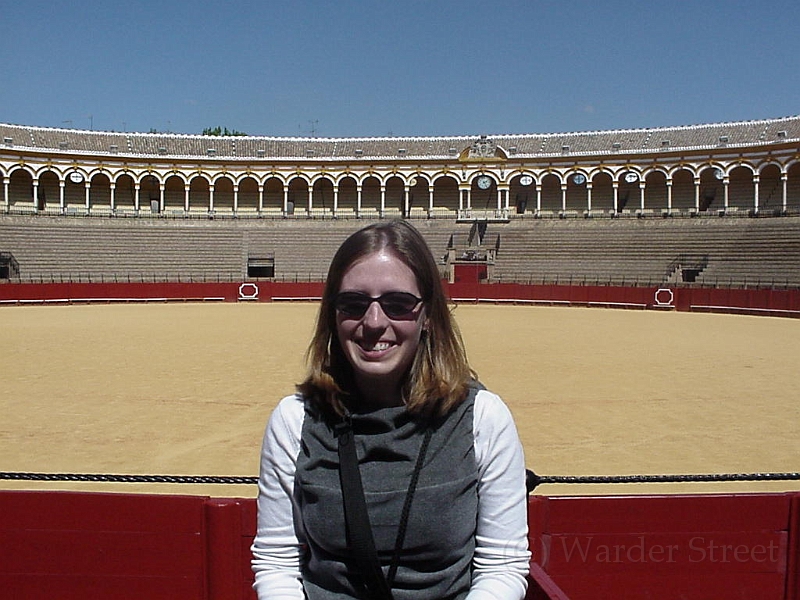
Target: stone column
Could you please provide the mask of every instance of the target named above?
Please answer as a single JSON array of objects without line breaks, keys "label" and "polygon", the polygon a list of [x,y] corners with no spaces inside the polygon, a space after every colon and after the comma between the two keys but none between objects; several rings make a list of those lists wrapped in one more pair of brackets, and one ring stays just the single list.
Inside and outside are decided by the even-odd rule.
[{"label": "stone column", "polygon": [[587,181],[587,210],[591,215],[592,209],[592,193],[593,185],[591,181]]},{"label": "stone column", "polygon": [[722,184],[723,182],[724,206],[724,211],[727,213],[729,206],[729,185],[730,181],[727,175],[723,179]]},{"label": "stone column", "polygon": [[645,205],[645,188],[646,184],[643,179],[639,181],[640,203],[640,210],[644,213]]},{"label": "stone column", "polygon": [[672,188],[673,184],[671,176],[669,176],[666,181],[667,189],[667,211],[671,216],[672,210]]},{"label": "stone column", "polygon": [[760,177],[757,173],[753,176],[754,192],[754,208],[756,213],[759,211],[760,205],[759,184],[760,182]]},{"label": "stone column", "polygon": [[33,209],[34,213],[38,213],[38,179],[34,178],[32,182],[33,189],[32,194]]}]

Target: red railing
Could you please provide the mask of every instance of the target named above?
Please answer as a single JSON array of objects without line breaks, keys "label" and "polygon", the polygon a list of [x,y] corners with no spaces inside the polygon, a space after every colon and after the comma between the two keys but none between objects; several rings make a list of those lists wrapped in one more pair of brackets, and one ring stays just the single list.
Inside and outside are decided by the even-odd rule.
[{"label": "red railing", "polygon": [[532,497],[529,502],[530,544],[534,561],[570,599],[593,598],[629,598],[700,599],[723,598],[798,599],[799,521],[800,493],[725,495],[576,497]]},{"label": "red railing", "polygon": [[[510,283],[483,284],[479,283],[456,283],[446,286],[450,297],[459,302],[482,302],[592,306],[618,308],[721,312],[793,317],[800,317],[800,290],[688,288],[678,287],[641,287],[534,285]],[[239,301],[302,300],[319,298],[325,285],[320,282],[259,282],[209,282],[205,283],[171,282],[131,283],[9,283],[0,285],[0,303],[71,303],[94,302]]]},{"label": "red railing", "polygon": [[[800,493],[771,494],[589,497],[530,497],[529,502],[529,540],[533,557],[528,600],[570,600],[604,598],[683,598],[689,600],[730,597],[788,600],[800,599]],[[255,532],[255,503],[254,499],[158,495],[28,491],[1,491],[0,496],[0,589],[4,598],[83,600],[87,598],[214,600],[253,600],[249,547]]]}]

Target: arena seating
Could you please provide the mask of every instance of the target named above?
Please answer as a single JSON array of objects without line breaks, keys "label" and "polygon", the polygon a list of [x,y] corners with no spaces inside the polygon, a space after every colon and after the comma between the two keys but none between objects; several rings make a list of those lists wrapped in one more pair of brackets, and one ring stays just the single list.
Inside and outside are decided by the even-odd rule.
[{"label": "arena seating", "polygon": [[[571,285],[697,285],[721,287],[763,286],[800,287],[800,217],[762,218],[694,218],[546,219],[522,219],[486,224],[481,248],[497,251],[489,281]],[[18,281],[148,279],[239,279],[246,276],[247,256],[274,256],[276,280],[323,280],[334,249],[349,233],[370,221],[365,219],[320,220],[304,218],[270,219],[186,219],[166,218],[124,219],[4,215],[0,217],[0,251],[13,253],[19,264]],[[462,250],[475,244],[468,234],[474,223],[442,219],[413,219],[442,265],[450,243]]]},{"label": "arena seating", "polygon": [[[145,279],[246,279],[247,256],[271,256],[275,258],[276,278],[280,280],[323,280],[333,252],[347,235],[369,221],[355,219],[319,222],[306,219],[291,219],[246,221],[195,219],[107,219],[33,216],[0,216],[1,251],[12,252],[19,263],[18,281],[106,280]],[[418,226],[438,257],[444,256],[451,233],[460,229],[467,232],[469,225],[432,220],[419,222]]]},{"label": "arena seating", "polygon": [[[489,224],[485,240],[498,247],[494,276],[497,281],[527,281],[532,283],[656,285],[671,283],[722,286],[762,285],[797,286],[800,282],[800,219],[725,219],[704,217],[692,219],[628,219],[606,220],[586,219],[514,221],[506,225]],[[694,282],[676,279],[675,272],[681,257],[706,257],[707,265]]]},{"label": "arena seating", "polygon": [[120,219],[112,221],[47,217],[25,218],[18,217],[3,222],[1,226],[3,245],[11,249],[20,265],[19,281],[104,280],[124,280],[129,277],[135,281],[144,279],[237,278],[243,277],[241,232],[222,228],[200,228],[183,225],[182,221],[168,222],[163,226],[149,226]]}]

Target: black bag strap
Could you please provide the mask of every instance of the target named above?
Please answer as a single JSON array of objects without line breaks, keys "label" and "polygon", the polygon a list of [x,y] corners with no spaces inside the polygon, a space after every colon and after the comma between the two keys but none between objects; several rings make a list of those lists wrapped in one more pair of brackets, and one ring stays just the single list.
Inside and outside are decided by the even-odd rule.
[{"label": "black bag strap", "polygon": [[340,479],[344,504],[344,514],[349,545],[367,586],[375,600],[392,600],[391,590],[380,566],[369,521],[363,489],[350,419],[346,418],[342,423],[336,426],[335,432],[338,438],[338,451],[340,462]]},{"label": "black bag strap", "polygon": [[390,566],[389,573],[387,577],[390,587],[393,583],[399,564],[400,555],[403,547],[411,506],[425,457],[432,435],[433,429],[429,426],[426,430],[418,456],[414,471],[410,482],[401,516],[392,562]]},{"label": "black bag strap", "polygon": [[399,560],[405,537],[410,510],[420,473],[432,434],[432,427],[427,427],[420,450],[404,504],[388,578],[384,574],[380,566],[369,520],[354,440],[351,421],[349,417],[335,427],[335,433],[338,439],[338,451],[340,462],[340,479],[344,504],[344,513],[348,540],[358,566],[362,573],[366,585],[371,594],[371,600],[393,600],[391,588],[399,564]]}]

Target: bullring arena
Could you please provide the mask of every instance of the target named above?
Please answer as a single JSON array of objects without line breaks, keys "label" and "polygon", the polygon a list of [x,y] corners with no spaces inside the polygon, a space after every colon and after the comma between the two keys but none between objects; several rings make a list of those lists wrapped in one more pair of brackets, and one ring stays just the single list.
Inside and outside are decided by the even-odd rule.
[{"label": "bullring arena", "polygon": [[[0,125],[0,302],[4,355],[0,444],[4,473],[255,476],[261,433],[270,410],[303,374],[302,362],[328,260],[346,234],[376,219],[406,218],[422,231],[439,262],[472,362],[484,382],[507,401],[516,417],[529,467],[544,476],[771,474],[779,477],[715,482],[541,484],[532,502],[532,596],[538,598],[582,598],[601,581],[607,597],[719,597],[741,592],[741,597],[797,598],[800,579],[800,497],[797,493],[798,421],[796,366],[800,345],[800,118],[653,129],[543,135],[353,139],[223,137],[95,132]],[[61,490],[93,492],[71,496],[103,513],[106,501],[150,502],[151,493],[216,507],[227,497],[246,517],[255,488],[251,485],[52,481],[8,477],[0,483],[0,501],[15,519],[36,521],[37,497],[10,492],[46,490],[45,498],[64,502]],[[693,561],[673,567],[656,560],[623,576],[609,562],[595,556],[589,580],[575,575],[575,560],[557,541],[605,537],[678,545],[717,536],[749,551],[747,561]],[[232,587],[207,574],[184,597],[248,598],[238,570]],[[27,563],[6,553],[1,582],[35,598]],[[589,518],[615,511],[633,517],[610,531]],[[30,535],[9,516],[0,533],[23,546]],[[765,562],[754,551],[774,546],[782,550]],[[147,598],[172,597],[150,581]],[[74,587],[84,592],[97,582],[88,573]],[[204,527],[217,532],[207,513]]]}]

